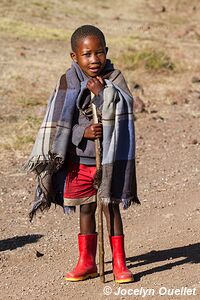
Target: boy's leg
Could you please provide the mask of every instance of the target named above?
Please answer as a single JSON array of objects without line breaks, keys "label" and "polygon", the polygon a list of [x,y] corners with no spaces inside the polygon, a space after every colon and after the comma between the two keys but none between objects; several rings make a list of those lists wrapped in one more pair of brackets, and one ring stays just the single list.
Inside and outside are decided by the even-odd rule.
[{"label": "boy's leg", "polygon": [[123,225],[120,212],[119,205],[120,204],[109,204],[106,208],[104,205],[104,212],[106,217],[107,225],[112,253],[113,269],[114,278],[117,283],[123,283],[130,282],[134,281],[133,275],[130,270],[126,267],[126,258],[124,246],[124,242]]},{"label": "boy's leg", "polygon": [[108,205],[103,205],[103,211],[105,215],[106,218],[107,228],[109,236],[116,236],[123,235],[123,225],[120,211],[119,204],[110,204],[107,206]]},{"label": "boy's leg", "polygon": [[81,205],[80,208],[80,233],[83,234],[92,234],[96,232],[96,228],[95,213],[97,205],[96,202],[93,202],[93,203]]}]

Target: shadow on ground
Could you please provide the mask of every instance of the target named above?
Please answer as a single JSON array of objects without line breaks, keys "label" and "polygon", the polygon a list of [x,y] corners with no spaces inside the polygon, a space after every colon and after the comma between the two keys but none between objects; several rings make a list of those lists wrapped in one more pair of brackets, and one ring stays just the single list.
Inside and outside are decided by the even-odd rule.
[{"label": "shadow on ground", "polygon": [[10,250],[14,250],[14,249],[22,247],[27,244],[31,244],[36,242],[44,235],[37,234],[33,234],[31,235],[19,236],[15,236],[15,237],[3,240],[0,241],[0,252],[3,251]]},{"label": "shadow on ground", "polygon": [[[200,243],[195,243],[197,244],[192,244],[185,246],[169,249],[164,250],[152,251],[148,253],[137,256],[127,258],[127,262],[130,262],[129,268],[134,268],[140,266],[146,265],[157,262],[162,262],[166,261],[168,262],[163,265],[161,265],[147,270],[136,274],[134,275],[136,281],[139,281],[141,277],[158,272],[160,272],[171,269],[176,266],[179,266],[188,263],[200,263]],[[137,262],[134,265],[133,262]],[[177,259],[181,259],[179,260],[177,262]],[[176,259],[176,261],[172,260]]]}]

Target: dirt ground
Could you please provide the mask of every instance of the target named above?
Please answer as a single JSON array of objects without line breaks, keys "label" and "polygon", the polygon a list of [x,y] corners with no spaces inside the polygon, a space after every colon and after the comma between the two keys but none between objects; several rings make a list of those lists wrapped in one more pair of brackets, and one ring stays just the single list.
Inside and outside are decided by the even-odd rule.
[{"label": "dirt ground", "polygon": [[[0,300],[13,299],[113,299],[200,299],[200,244],[199,240],[200,200],[200,133],[200,5],[199,1],[169,0],[158,1],[154,0],[94,1],[68,1],[1,0],[0,5],[1,16],[0,21],[0,126],[1,130],[0,143],[0,231]],[[78,256],[77,237],[79,230],[79,218],[78,209],[75,215],[66,218],[61,208],[52,206],[48,212],[37,215],[33,222],[29,222],[28,215],[33,199],[35,182],[33,175],[26,175],[22,170],[22,165],[29,155],[46,106],[47,100],[58,78],[70,65],[69,50],[69,36],[77,26],[88,23],[99,26],[105,32],[109,49],[109,56],[123,72],[138,103],[142,101],[146,108],[136,110],[136,131],[138,190],[142,206],[133,206],[127,211],[122,211],[126,241],[127,264],[135,276],[135,283],[119,285],[113,282],[111,258],[106,229],[104,229],[105,237],[105,253],[106,283],[102,284],[98,278],[77,283],[66,283],[63,278],[65,273],[75,265]],[[157,64],[152,58],[150,68],[145,53],[162,51],[170,61],[167,65]]]}]

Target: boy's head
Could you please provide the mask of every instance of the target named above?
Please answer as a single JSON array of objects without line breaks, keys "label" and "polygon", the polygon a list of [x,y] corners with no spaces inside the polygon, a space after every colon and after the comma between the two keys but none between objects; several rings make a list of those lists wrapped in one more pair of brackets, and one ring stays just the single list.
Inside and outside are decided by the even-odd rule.
[{"label": "boy's head", "polygon": [[106,45],[104,34],[97,27],[90,25],[84,25],[74,30],[76,31],[72,34],[71,41],[71,49],[72,47],[71,57],[80,67],[85,74],[89,77],[95,77],[100,75],[106,63],[106,56],[108,49]]}]

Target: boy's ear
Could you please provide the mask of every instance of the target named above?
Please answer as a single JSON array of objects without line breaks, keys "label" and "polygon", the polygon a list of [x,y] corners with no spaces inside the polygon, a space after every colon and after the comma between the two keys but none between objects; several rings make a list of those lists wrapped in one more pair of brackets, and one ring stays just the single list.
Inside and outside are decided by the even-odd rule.
[{"label": "boy's ear", "polygon": [[77,62],[76,52],[75,54],[75,52],[71,52],[70,55],[73,61],[76,62]]}]

